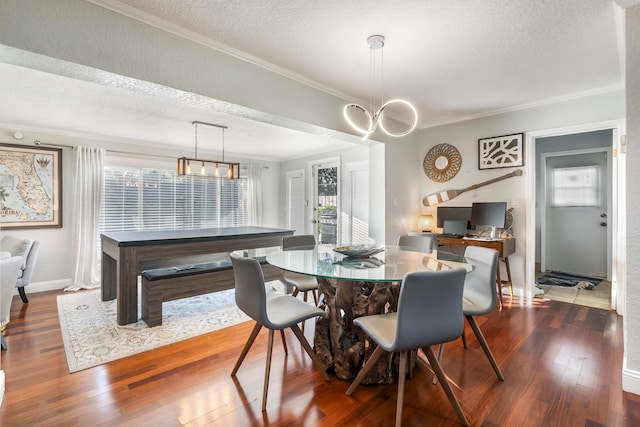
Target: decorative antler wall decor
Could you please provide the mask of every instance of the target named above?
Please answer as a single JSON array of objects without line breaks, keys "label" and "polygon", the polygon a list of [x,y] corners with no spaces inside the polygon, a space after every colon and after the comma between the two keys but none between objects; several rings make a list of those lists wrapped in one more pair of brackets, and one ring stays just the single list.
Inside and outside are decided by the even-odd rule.
[{"label": "decorative antler wall decor", "polygon": [[470,186],[459,190],[448,190],[431,194],[423,198],[423,206],[431,206],[450,200],[467,191],[471,190],[516,176],[520,176],[524,173],[519,169],[512,172],[496,178],[476,184]]}]

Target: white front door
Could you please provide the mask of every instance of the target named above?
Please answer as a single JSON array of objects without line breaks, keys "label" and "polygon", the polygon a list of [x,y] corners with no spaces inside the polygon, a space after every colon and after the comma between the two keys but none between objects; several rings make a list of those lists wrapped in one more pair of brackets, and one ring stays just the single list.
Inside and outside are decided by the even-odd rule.
[{"label": "white front door", "polygon": [[559,271],[576,274],[606,278],[608,274],[608,259],[610,251],[609,217],[610,213],[608,204],[610,183],[609,162],[609,150],[595,150],[579,154],[567,154],[563,155],[551,154],[545,157],[543,165],[545,169],[545,198],[543,237],[544,263],[542,267],[543,271]]}]

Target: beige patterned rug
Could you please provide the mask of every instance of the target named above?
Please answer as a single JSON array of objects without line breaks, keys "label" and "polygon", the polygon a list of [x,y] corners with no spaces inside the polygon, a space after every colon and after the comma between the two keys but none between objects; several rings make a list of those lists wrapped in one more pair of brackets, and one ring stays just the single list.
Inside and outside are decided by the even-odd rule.
[{"label": "beige patterned rug", "polygon": [[150,328],[141,320],[134,324],[119,326],[116,320],[116,300],[102,302],[100,290],[86,290],[57,296],[58,313],[69,370],[72,373],[189,338],[217,330],[250,320],[235,304],[234,289],[219,292],[163,303],[163,325]]}]

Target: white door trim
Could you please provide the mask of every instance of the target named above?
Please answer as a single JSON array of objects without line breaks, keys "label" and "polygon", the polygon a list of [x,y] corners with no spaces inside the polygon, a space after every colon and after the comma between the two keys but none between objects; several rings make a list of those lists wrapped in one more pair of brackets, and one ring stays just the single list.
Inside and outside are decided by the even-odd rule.
[{"label": "white door trim", "polygon": [[625,253],[626,235],[626,211],[625,180],[624,173],[626,166],[624,151],[621,142],[621,136],[625,135],[626,123],[624,119],[612,120],[527,132],[525,136],[526,144],[525,156],[526,172],[526,203],[525,282],[525,295],[529,298],[533,298],[535,283],[535,239],[536,199],[535,195],[536,145],[537,138],[563,135],[608,129],[613,129],[613,146],[614,154],[612,161],[612,199],[611,208],[612,258],[613,262],[611,279],[612,287],[612,306],[620,315],[624,315],[625,276],[626,260]]},{"label": "white door trim", "polygon": [[[317,238],[318,236],[317,223],[312,222],[316,219],[316,214],[314,210],[317,200],[317,188],[315,185],[316,179],[316,175],[315,167],[328,164],[335,164],[337,168],[337,176],[338,180],[337,193],[337,213],[341,212],[341,186],[342,180],[341,171],[341,157],[339,156],[315,160],[313,160],[308,162],[308,189],[309,201],[307,204],[307,225],[312,232],[308,234],[312,234]],[[341,230],[341,226],[338,215],[336,235],[340,237]]]}]

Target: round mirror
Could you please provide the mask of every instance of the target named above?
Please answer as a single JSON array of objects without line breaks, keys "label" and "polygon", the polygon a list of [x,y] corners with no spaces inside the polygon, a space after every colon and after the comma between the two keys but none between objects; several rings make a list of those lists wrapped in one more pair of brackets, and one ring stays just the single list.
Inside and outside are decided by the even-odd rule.
[{"label": "round mirror", "polygon": [[453,178],[459,171],[461,167],[462,161],[459,151],[453,146],[449,144],[440,144],[433,147],[426,155],[423,162],[423,168],[427,176],[434,181],[439,182],[445,182]]},{"label": "round mirror", "polygon": [[441,171],[446,169],[449,164],[449,160],[447,157],[443,156],[438,156],[435,160],[434,164],[436,169],[441,170]]}]

